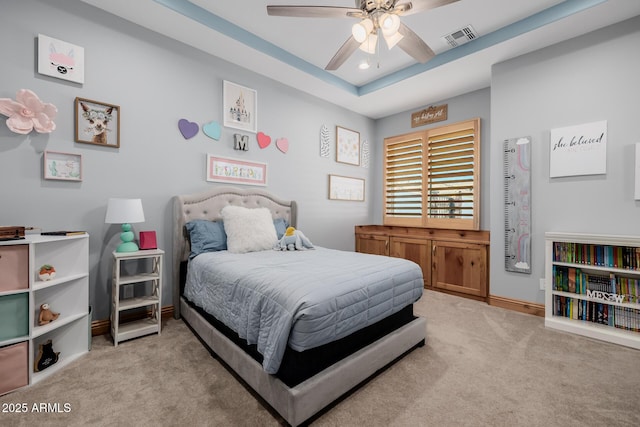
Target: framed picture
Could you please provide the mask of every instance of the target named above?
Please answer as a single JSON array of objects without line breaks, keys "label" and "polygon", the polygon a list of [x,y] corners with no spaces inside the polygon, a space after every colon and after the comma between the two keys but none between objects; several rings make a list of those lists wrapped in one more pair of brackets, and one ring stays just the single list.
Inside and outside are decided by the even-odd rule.
[{"label": "framed picture", "polygon": [[220,182],[240,184],[266,186],[267,184],[267,165],[264,163],[235,159],[219,157],[207,154],[207,171],[206,180],[212,182]]},{"label": "framed picture", "polygon": [[350,130],[336,125],[336,161],[338,162],[356,165],[360,165],[360,133],[352,130]]},{"label": "framed picture", "polygon": [[364,192],[365,180],[360,178],[355,178],[329,174],[329,199],[333,200],[364,201]]},{"label": "framed picture", "polygon": [[38,53],[37,57],[38,65],[38,73],[49,76],[78,83],[84,83],[84,48],[40,34],[38,36]]},{"label": "framed picture", "polygon": [[228,81],[223,81],[223,102],[224,126],[243,130],[255,133],[257,132],[257,92],[252,89],[244,87]]},{"label": "framed picture", "polygon": [[75,141],[78,142],[118,148],[120,147],[120,107],[116,105],[91,100],[82,98],[75,98]]},{"label": "framed picture", "polygon": [[82,155],[69,153],[49,151],[44,151],[44,179],[74,181],[82,181]]},{"label": "framed picture", "polygon": [[550,129],[550,178],[572,176],[606,174],[607,134],[607,120],[567,127]]}]

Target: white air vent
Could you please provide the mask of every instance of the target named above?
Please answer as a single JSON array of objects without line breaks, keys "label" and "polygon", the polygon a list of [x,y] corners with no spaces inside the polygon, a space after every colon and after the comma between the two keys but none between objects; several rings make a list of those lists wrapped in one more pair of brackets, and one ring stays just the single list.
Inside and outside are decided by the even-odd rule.
[{"label": "white air vent", "polygon": [[447,44],[452,47],[456,47],[466,43],[479,37],[471,25],[469,25],[462,28],[442,37]]}]

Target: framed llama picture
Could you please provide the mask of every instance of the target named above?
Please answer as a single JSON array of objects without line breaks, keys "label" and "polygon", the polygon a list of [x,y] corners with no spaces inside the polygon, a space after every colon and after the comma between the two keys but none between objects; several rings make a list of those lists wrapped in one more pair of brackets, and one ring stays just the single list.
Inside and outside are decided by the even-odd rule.
[{"label": "framed llama picture", "polygon": [[228,81],[223,81],[223,102],[224,126],[251,132],[257,133],[257,92],[252,89],[244,87]]},{"label": "framed llama picture", "polygon": [[75,141],[85,143],[116,148],[120,148],[120,108],[119,106],[82,98],[75,98]]},{"label": "framed llama picture", "polygon": [[37,57],[38,65],[38,73],[49,76],[82,84],[84,83],[84,48],[44,35],[38,34],[38,53]]}]

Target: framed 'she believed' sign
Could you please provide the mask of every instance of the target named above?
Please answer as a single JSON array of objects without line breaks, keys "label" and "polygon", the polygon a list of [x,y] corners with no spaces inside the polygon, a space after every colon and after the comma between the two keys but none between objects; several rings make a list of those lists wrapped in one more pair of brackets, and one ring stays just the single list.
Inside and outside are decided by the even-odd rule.
[{"label": "framed 'she believed' sign", "polygon": [[559,177],[602,174],[606,174],[607,121],[599,121],[575,126],[552,129],[550,133],[550,178]]}]

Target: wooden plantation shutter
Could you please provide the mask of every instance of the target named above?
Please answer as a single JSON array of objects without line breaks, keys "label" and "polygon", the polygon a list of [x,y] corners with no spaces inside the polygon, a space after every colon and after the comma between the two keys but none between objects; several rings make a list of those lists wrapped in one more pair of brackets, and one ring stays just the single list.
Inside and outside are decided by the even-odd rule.
[{"label": "wooden plantation shutter", "polygon": [[428,141],[427,164],[428,171],[427,184],[427,222],[430,227],[442,228],[469,229],[477,230],[479,223],[478,209],[479,205],[479,160],[480,156],[478,138],[479,132],[479,120],[472,120],[439,128],[428,132]]},{"label": "wooden plantation shutter", "polygon": [[384,200],[385,224],[392,225],[406,225],[421,226],[424,201],[423,177],[425,176],[424,163],[424,135],[411,134],[411,135],[402,136],[385,139],[385,147],[384,168],[385,172],[384,189]]},{"label": "wooden plantation shutter", "polygon": [[473,119],[468,121],[385,139],[384,144],[384,225],[390,225],[479,230],[480,126],[480,119]]}]

